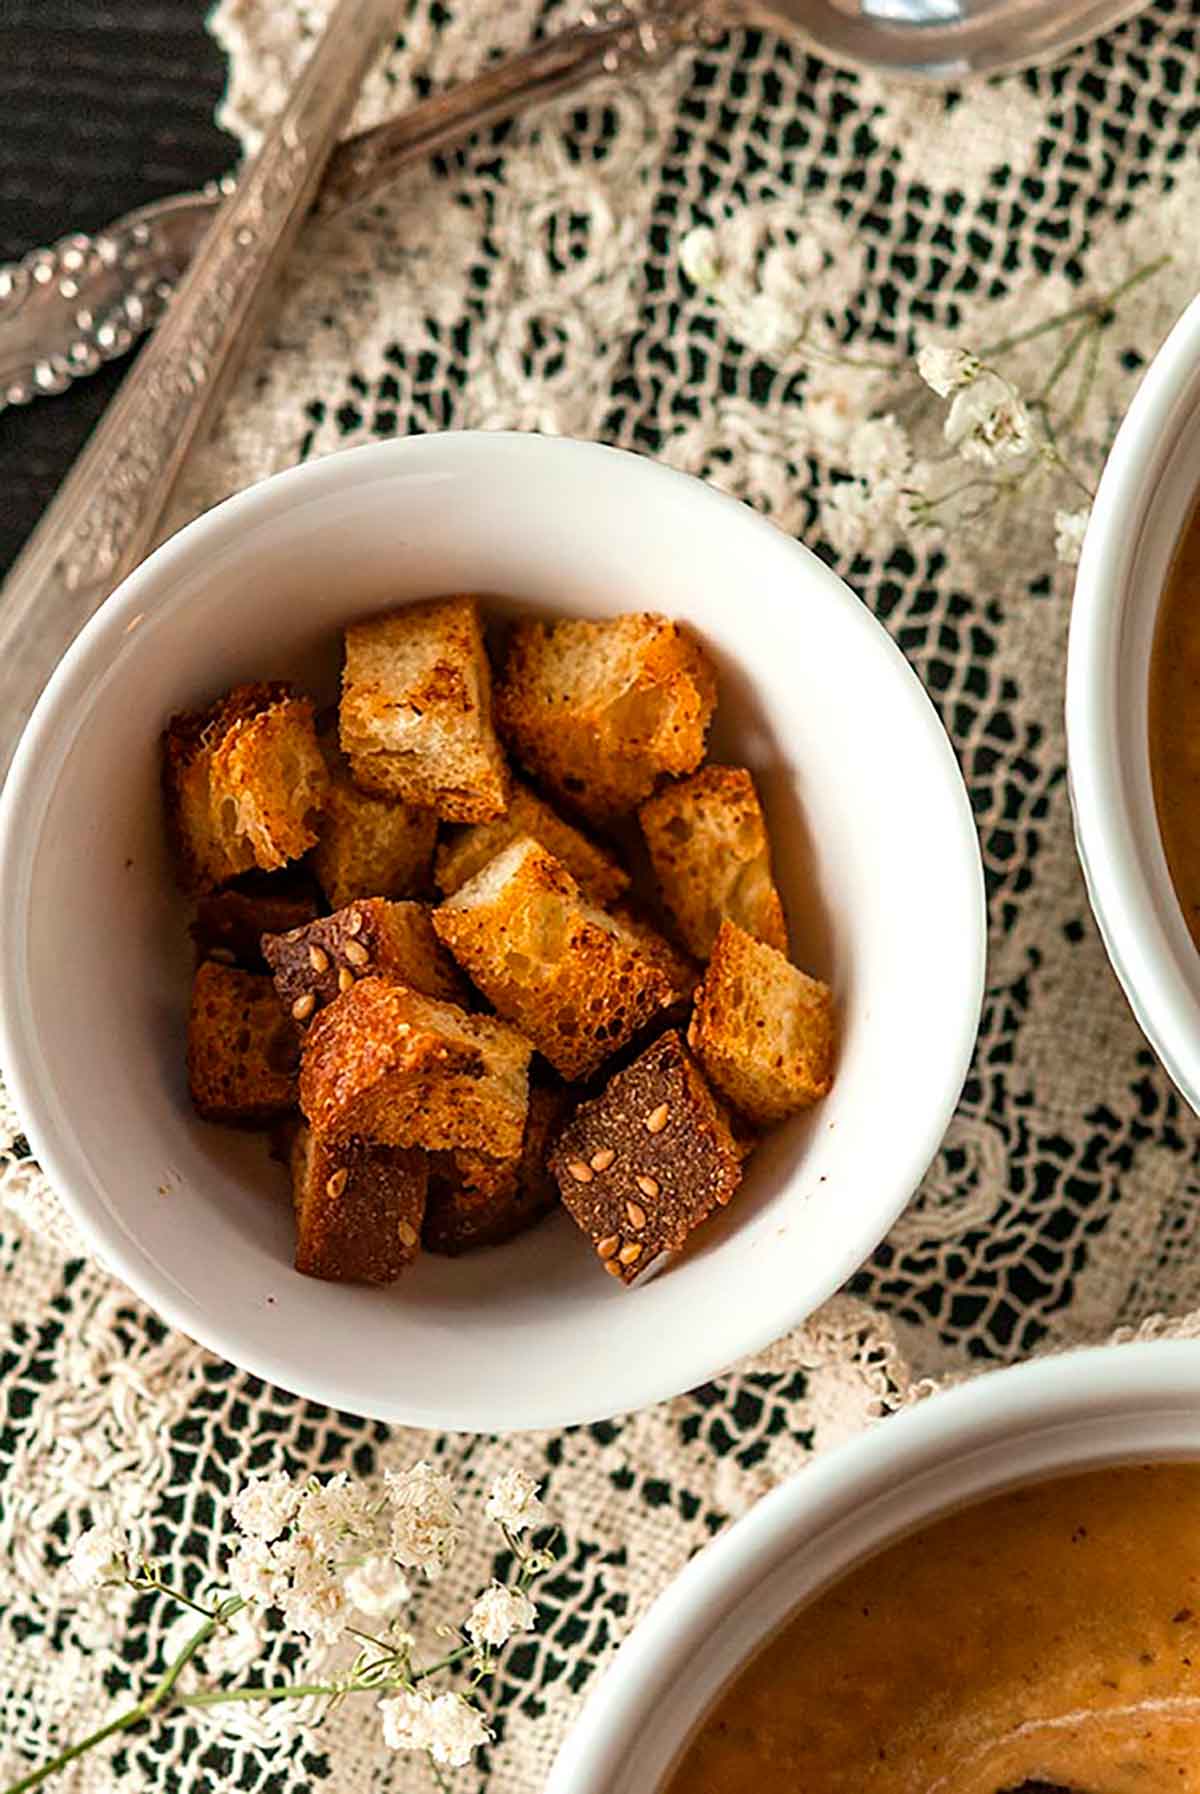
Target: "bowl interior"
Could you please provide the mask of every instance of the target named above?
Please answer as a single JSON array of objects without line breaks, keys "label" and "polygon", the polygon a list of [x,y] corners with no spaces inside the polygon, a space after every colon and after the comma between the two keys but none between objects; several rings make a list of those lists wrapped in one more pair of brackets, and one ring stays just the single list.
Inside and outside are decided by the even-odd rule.
[{"label": "bowl interior", "polygon": [[[485,1431],[594,1419],[685,1389],[785,1330],[834,1289],[879,1241],[929,1162],[956,1100],[974,1036],[982,972],[981,878],[974,832],[952,752],[917,681],[871,616],[817,560],[741,507],[682,477],[617,452],[533,438],[449,436],[371,447],[291,472],[221,507],[168,544],[110,601],[63,664],[26,737],[5,794],[0,894],[6,919],[3,1059],[40,1155],[103,1257],[166,1317],[233,1361],[311,1398],[385,1419]],[[452,1263],[427,1258],[393,1290],[373,1292],[304,1280],[291,1269],[292,1225],[285,1178],[258,1140],[197,1122],[188,1109],[182,1048],[188,984],[187,909],[174,888],[160,824],[158,736],[169,715],[245,678],[295,677],[326,696],[335,693],[343,623],[420,595],[483,591],[494,613],[605,615],[650,606],[693,623],[718,658],[722,696],[715,750],[751,765],[761,781],[799,963],[833,980],[841,1017],[840,1067],[831,1099],[768,1139],[737,1201],[665,1275],[629,1294],[601,1275],[570,1223],[561,1218],[512,1245]]]}]

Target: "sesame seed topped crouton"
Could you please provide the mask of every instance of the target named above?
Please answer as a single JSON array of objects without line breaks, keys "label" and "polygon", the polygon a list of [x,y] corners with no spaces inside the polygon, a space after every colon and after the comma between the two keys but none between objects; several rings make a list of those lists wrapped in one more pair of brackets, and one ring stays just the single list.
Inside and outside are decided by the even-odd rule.
[{"label": "sesame seed topped crouton", "polygon": [[332,1281],[374,1284],[391,1284],[418,1255],[426,1202],[428,1162],[424,1152],[379,1145],[354,1138],[332,1141],[302,1125],[297,1131],[290,1151],[297,1236],[295,1266],[303,1274]]},{"label": "sesame seed topped crouton", "polygon": [[298,1025],[306,1026],[317,1011],[336,998],[360,977],[377,976],[407,985],[423,995],[459,1003],[467,996],[466,984],[436,936],[427,906],[414,902],[392,902],[378,897],[356,901],[330,916],[317,918],[301,927],[263,939],[262,950],[272,972],[281,1002]]}]

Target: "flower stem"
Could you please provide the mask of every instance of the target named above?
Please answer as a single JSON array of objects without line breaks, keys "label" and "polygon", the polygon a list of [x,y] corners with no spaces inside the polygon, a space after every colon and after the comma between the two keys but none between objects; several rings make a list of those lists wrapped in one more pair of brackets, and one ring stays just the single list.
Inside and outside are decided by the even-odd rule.
[{"label": "flower stem", "polygon": [[1138,286],[1153,277],[1172,261],[1171,255],[1164,254],[1139,269],[1106,294],[1086,300],[1036,325],[1015,333],[983,350],[982,355],[989,358],[1005,353],[1018,346],[1036,339],[1080,318],[1088,317],[1098,323],[1108,322],[1105,314],[1110,313],[1117,302]]},{"label": "flower stem", "polygon": [[336,1683],[304,1684],[248,1685],[230,1690],[207,1690],[177,1697],[176,1705],[182,1708],[206,1708],[226,1703],[296,1699],[312,1696],[334,1696],[347,1692],[344,1684]]}]

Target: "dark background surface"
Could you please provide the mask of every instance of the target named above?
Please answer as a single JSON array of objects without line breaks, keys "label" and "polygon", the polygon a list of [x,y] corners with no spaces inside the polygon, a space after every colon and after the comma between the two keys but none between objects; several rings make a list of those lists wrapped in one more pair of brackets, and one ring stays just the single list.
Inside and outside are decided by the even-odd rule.
[{"label": "dark background surface", "polygon": [[[213,124],[213,110],[224,86],[225,62],[203,27],[206,0],[0,0],[0,262],[12,260],[73,230],[94,230],[129,208],[202,183],[232,165],[236,145]],[[0,412],[0,576],[8,568],[129,366],[128,358],[56,397]]]}]

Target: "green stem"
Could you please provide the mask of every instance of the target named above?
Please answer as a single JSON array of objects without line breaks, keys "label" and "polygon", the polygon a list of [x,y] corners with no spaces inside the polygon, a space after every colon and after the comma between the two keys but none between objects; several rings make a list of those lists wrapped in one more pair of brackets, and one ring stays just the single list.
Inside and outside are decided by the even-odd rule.
[{"label": "green stem", "polygon": [[178,1589],[146,1574],[140,1578],[127,1578],[130,1587],[139,1592],[161,1592],[207,1619],[219,1619],[220,1610],[216,1608],[209,1608],[194,1600]]},{"label": "green stem", "polygon": [[1040,392],[1032,403],[1044,407],[1048,405],[1049,398],[1056,384],[1069,369],[1083,344],[1096,327],[1090,321],[1082,326],[1067,342],[1050,372]]},{"label": "green stem", "polygon": [[227,1703],[258,1701],[273,1701],[304,1698],[311,1696],[334,1696],[347,1692],[343,1683],[314,1684],[249,1685],[231,1690],[206,1690],[178,1697],[176,1705],[182,1708],[206,1708]]},{"label": "green stem", "polygon": [[1108,293],[1082,302],[1055,316],[1029,328],[1015,333],[981,351],[982,357],[992,357],[1005,353],[1018,346],[1036,339],[1080,318],[1088,317],[1098,322],[1105,322],[1104,314],[1110,312],[1115,304],[1129,292],[1155,275],[1172,261],[1172,255],[1166,254],[1145,265]]}]

